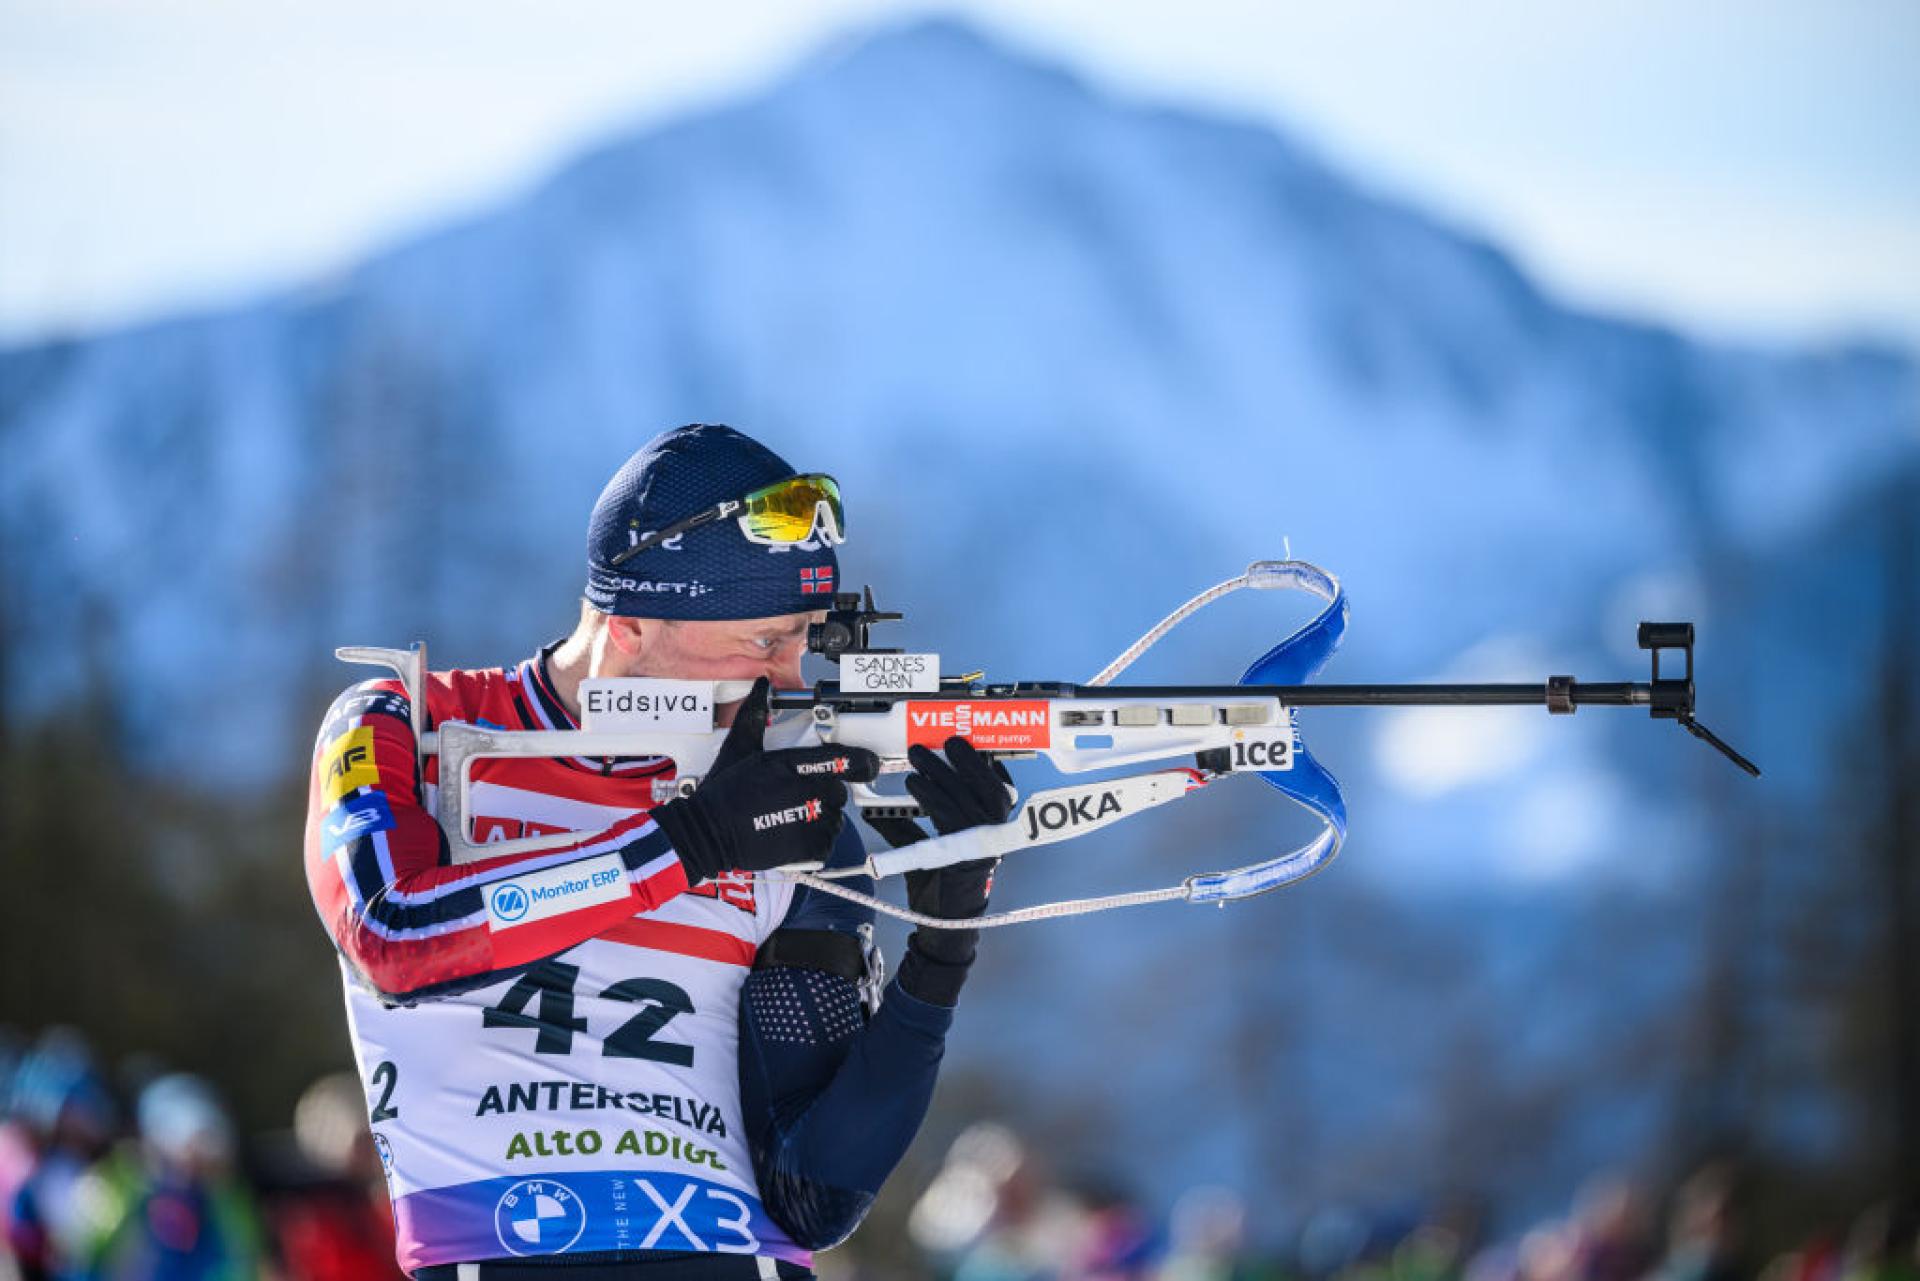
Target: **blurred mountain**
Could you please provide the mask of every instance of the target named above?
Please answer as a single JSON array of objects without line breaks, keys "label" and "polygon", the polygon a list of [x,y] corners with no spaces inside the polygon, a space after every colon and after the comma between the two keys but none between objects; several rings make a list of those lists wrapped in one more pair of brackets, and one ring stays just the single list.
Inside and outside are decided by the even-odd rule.
[{"label": "blurred mountain", "polygon": [[[1833,771],[1806,751],[1869,698],[1869,678],[1758,635],[1805,599],[1842,602],[1827,630],[1873,637],[1882,559],[1830,556],[1827,539],[1856,512],[1912,499],[1885,486],[1920,454],[1920,370],[1908,355],[1864,344],[1798,351],[1732,347],[1549,299],[1488,239],[1358,183],[1303,143],[1265,126],[1130,100],[943,20],[887,29],[824,51],[761,95],[609,142],[506,206],[373,256],[349,274],[212,314],[0,352],[0,574],[7,716],[30,721],[91,692],[148,768],[213,792],[298,770],[319,707],[352,674],[331,664],[333,645],[430,639],[436,665],[505,662],[569,628],[582,575],[584,517],[607,474],[654,431],[686,421],[730,421],[843,482],[851,510],[844,573],[910,614],[897,641],[1003,677],[1083,679],[1178,601],[1284,546],[1343,575],[1354,597],[1355,629],[1333,679],[1640,677],[1632,621],[1662,614],[1699,620],[1701,717],[1816,805]],[[1388,715],[1321,713],[1308,732],[1354,793],[1354,839],[1336,878],[1220,916],[1175,910],[1032,929],[995,942],[954,1057],[962,1067],[1032,1062],[1028,1118],[1085,1108],[1146,1185],[1161,1191],[1229,1164],[1302,1195],[1363,1185],[1368,1160],[1439,1172],[1463,1140],[1408,1121],[1441,1074],[1473,1098],[1513,1100],[1610,1026],[1661,1027],[1699,955],[1697,896],[1714,875],[1732,772],[1671,727],[1595,712],[1564,722],[1504,711],[1450,728]],[[1224,867],[1276,842],[1270,800],[1240,795],[1177,824],[1009,871],[1006,894],[1023,900]],[[1142,678],[1221,680],[1306,616],[1306,606],[1237,597],[1154,653]],[[1562,927],[1605,903],[1643,940],[1602,967],[1615,978],[1518,1034],[1507,1016],[1529,990],[1589,973],[1559,951]],[[1589,1117],[1515,1179],[1633,1151],[1662,1126],[1638,1094]],[[1036,1021],[1029,996],[1114,1015],[1071,1032]],[[1141,1069],[1090,1102],[1083,1081],[1119,1055]],[[1144,1008],[1177,1056],[1128,1051]],[[1318,1138],[1260,1133],[1267,1117],[1318,1118]],[[1338,921],[1365,920],[1370,960],[1355,962]],[[1513,1080],[1472,1078],[1491,1042]],[[1261,1069],[1286,1054],[1288,1103]]]}]

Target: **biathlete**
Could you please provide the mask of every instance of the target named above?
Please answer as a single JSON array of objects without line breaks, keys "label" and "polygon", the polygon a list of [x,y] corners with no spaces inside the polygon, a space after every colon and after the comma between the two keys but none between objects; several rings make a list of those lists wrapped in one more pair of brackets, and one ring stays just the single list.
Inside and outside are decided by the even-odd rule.
[{"label": "biathlete", "polygon": [[[304,856],[310,894],[340,956],[353,1044],[394,1206],[400,1266],[424,1281],[711,1281],[810,1276],[811,1254],[851,1234],[921,1125],[978,932],[918,929],[883,996],[873,992],[867,909],[763,873],[804,859],[851,867],[865,856],[844,814],[848,782],[872,780],[878,760],[860,748],[767,746],[769,687],[798,688],[807,627],[830,603],[845,522],[837,487],[727,427],[695,425],[657,436],[613,476],[591,514],[585,599],[574,632],[514,667],[430,673],[426,725],[463,721],[522,731],[576,728],[582,679],[627,676],[756,682],[744,703],[720,711],[729,732],[714,767],[694,793],[656,805],[654,784],[673,775],[666,759],[488,758],[473,763],[471,794],[475,840],[570,833],[566,847],[454,865],[433,814],[438,757],[418,765],[408,697],[392,679],[354,685],[332,705],[316,743]],[[941,834],[1006,820],[1014,801],[1003,772],[957,738],[940,755],[916,746],[908,788]],[[934,917],[960,921],[985,912],[992,867],[980,862],[908,876],[911,906]],[[888,841],[915,839],[894,820]]]}]

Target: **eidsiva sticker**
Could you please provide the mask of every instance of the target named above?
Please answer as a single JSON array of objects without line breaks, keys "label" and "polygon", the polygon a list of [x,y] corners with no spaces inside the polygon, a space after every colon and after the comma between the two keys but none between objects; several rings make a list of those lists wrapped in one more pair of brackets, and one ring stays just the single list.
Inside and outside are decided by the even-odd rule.
[{"label": "eidsiva sticker", "polygon": [[605,731],[649,730],[676,733],[705,734],[714,730],[714,688],[712,683],[649,678],[598,678],[582,680],[579,693],[583,729]]},{"label": "eidsiva sticker", "polygon": [[908,744],[940,748],[949,737],[961,736],[981,750],[1036,751],[1050,747],[1050,709],[1046,700],[997,700],[974,702],[909,702],[906,710]]}]

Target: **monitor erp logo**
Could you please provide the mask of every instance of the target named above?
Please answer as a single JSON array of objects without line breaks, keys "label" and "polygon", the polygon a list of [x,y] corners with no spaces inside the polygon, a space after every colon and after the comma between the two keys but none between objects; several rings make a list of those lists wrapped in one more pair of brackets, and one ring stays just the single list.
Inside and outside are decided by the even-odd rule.
[{"label": "monitor erp logo", "polygon": [[531,900],[525,889],[516,882],[507,882],[493,890],[491,905],[493,915],[505,922],[515,922],[525,917],[531,906]]},{"label": "monitor erp logo", "polygon": [[578,909],[622,901],[631,896],[625,866],[618,854],[607,854],[515,877],[490,888],[485,896],[490,924],[501,927],[521,925]]},{"label": "monitor erp logo", "polygon": [[587,1214],[580,1197],[564,1184],[550,1179],[530,1179],[515,1183],[503,1194],[496,1207],[495,1220],[496,1234],[503,1247],[514,1255],[539,1255],[560,1253],[569,1249],[579,1240],[587,1224]]}]

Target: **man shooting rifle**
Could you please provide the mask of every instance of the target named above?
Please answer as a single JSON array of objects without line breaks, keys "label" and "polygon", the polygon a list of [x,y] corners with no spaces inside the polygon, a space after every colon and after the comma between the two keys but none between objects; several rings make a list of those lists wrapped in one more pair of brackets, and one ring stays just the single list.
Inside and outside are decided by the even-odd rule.
[{"label": "man shooting rifle", "polygon": [[[764,873],[798,861],[857,867],[865,852],[844,816],[848,783],[872,781],[879,761],[864,748],[768,746],[770,688],[798,689],[807,629],[831,602],[845,520],[837,487],[727,427],[694,425],[657,436],[612,477],[591,515],[586,596],[574,632],[513,667],[429,673],[423,728],[461,721],[529,732],[579,727],[583,680],[626,677],[755,682],[744,702],[715,709],[728,734],[714,765],[691,794],[655,803],[671,759],[509,757],[475,761],[469,792],[471,839],[490,841],[561,832],[578,836],[562,846],[455,864],[434,814],[439,758],[417,753],[416,711],[400,681],[354,685],[330,708],[316,745],[304,852],[309,891],[340,956],[354,1048],[394,1202],[400,1265],[425,1281],[697,1281],[810,1276],[811,1251],[839,1243],[857,1226],[922,1122],[977,933],[965,928],[915,931],[896,979],[877,995],[868,908]],[[1003,772],[957,737],[939,755],[917,746],[907,787],[941,835],[1005,820],[1014,803]],[[985,912],[992,864],[977,862],[911,874],[907,891],[914,910],[948,921]],[[896,845],[923,835],[911,820],[888,819],[886,835]]]}]

